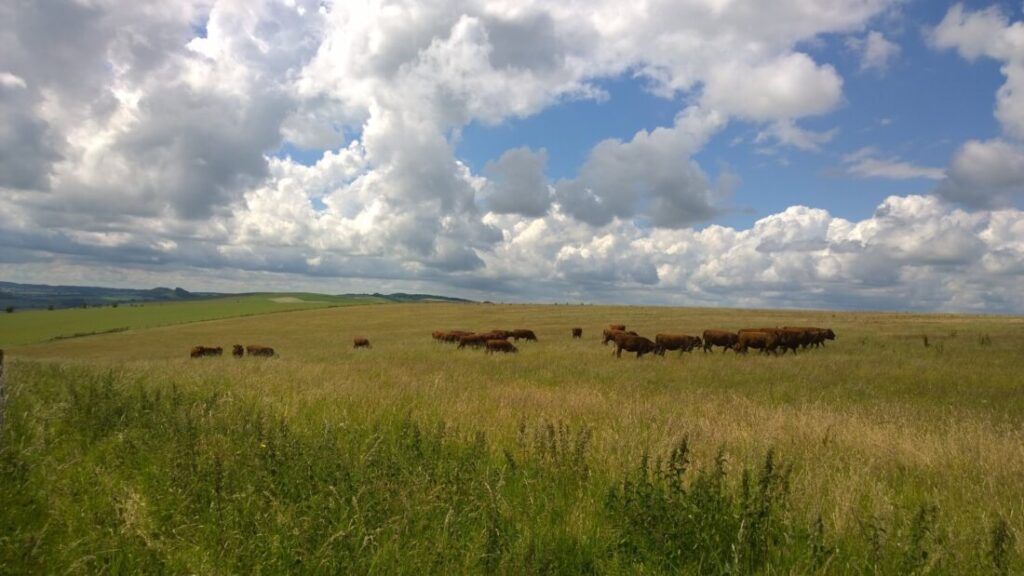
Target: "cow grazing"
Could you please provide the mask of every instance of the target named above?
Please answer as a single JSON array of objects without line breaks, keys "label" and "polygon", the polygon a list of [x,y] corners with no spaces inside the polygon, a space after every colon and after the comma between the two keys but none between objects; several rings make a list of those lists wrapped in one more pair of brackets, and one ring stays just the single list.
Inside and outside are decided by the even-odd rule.
[{"label": "cow grazing", "polygon": [[270,347],[259,345],[247,345],[245,348],[247,353],[249,356],[266,357],[273,357],[275,354],[274,349]]},{"label": "cow grazing", "polygon": [[709,329],[704,331],[702,335],[704,352],[712,351],[714,346],[719,346],[723,347],[723,351],[733,349],[738,339],[738,334],[726,331]]},{"label": "cow grazing", "polygon": [[626,326],[622,324],[610,324],[609,326],[609,330],[614,331],[626,331]]},{"label": "cow grazing", "polygon": [[232,354],[235,358],[240,358],[244,356],[244,350],[243,346],[239,344],[233,345]]},{"label": "cow grazing", "polygon": [[513,336],[512,331],[496,329],[489,332],[489,334],[495,335],[495,339],[507,339]]},{"label": "cow grazing", "polygon": [[640,336],[629,335],[624,333],[619,333],[615,338],[616,349],[615,356],[621,358],[621,354],[623,350],[630,352],[636,352],[636,358],[638,359],[643,355],[647,353],[659,354],[660,347],[654,342],[644,337]]},{"label": "cow grazing", "polygon": [[776,352],[779,342],[779,337],[775,332],[757,331],[751,331],[741,331],[738,335],[737,342],[733,347],[736,352],[746,354],[749,348],[759,349],[763,353]]},{"label": "cow grazing", "polygon": [[532,330],[524,329],[515,329],[511,331],[510,335],[516,342],[520,339],[524,339],[528,341],[536,341],[538,340],[535,334]]},{"label": "cow grazing", "polygon": [[462,336],[471,334],[473,333],[469,332],[458,330],[453,331],[443,332],[442,331],[440,341],[446,343],[457,343]]},{"label": "cow grazing", "polygon": [[190,351],[190,358],[198,358],[208,356],[221,356],[223,352],[222,347],[209,347],[200,345],[196,345]]},{"label": "cow grazing", "polygon": [[467,347],[467,346],[476,348],[485,346],[488,340],[507,340],[498,334],[491,333],[471,334],[460,335],[458,347],[460,349]]},{"label": "cow grazing", "polygon": [[353,348],[366,348],[368,349],[372,347],[368,339],[363,337],[355,337],[353,341]]},{"label": "cow grazing", "polygon": [[578,339],[582,338],[582,328],[578,327],[576,327],[571,329],[572,337],[574,339]]},{"label": "cow grazing", "polygon": [[485,346],[486,346],[485,350],[488,355],[496,352],[509,353],[518,353],[518,348],[506,340],[500,339],[491,339],[486,341]]},{"label": "cow grazing", "polygon": [[622,334],[635,336],[638,335],[635,331],[628,331],[608,329],[603,329],[603,337],[602,344],[606,346],[608,342],[613,341],[617,335]]},{"label": "cow grazing", "polygon": [[655,342],[660,348],[660,354],[664,355],[665,350],[678,350],[680,355],[684,352],[691,352],[695,347],[699,347],[703,344],[700,337],[685,335],[660,333],[656,335]]}]

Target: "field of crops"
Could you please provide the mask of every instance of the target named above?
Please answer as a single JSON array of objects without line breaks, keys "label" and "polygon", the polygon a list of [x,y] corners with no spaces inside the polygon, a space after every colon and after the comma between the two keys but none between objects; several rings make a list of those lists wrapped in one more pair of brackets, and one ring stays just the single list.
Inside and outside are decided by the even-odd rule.
[{"label": "field of crops", "polygon": [[[0,452],[0,573],[170,572],[175,573],[662,573],[1009,574],[1024,571],[1024,318],[1002,317],[578,306],[397,304],[327,308],[190,323],[8,347],[8,420]],[[600,330],[617,322],[646,335],[784,324],[829,326],[839,335],[824,348],[778,357],[717,352],[616,359],[600,342]],[[513,355],[489,355],[432,341],[433,329],[531,328],[540,338]],[[274,346],[276,358],[188,358],[193,344],[229,347],[236,343]],[[368,337],[374,348],[353,350],[354,336]],[[573,326],[584,327],[581,341],[569,338]]]}]

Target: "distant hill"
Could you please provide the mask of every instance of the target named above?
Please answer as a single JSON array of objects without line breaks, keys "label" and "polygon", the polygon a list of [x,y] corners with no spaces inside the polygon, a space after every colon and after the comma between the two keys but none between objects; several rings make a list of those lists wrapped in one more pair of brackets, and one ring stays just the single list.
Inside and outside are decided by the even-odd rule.
[{"label": "distant hill", "polygon": [[[81,286],[57,286],[33,284],[23,284],[0,281],[0,310],[12,307],[16,310],[30,309],[91,307],[118,304],[183,301],[253,294],[234,294],[210,292],[190,292],[181,288],[158,287],[151,289],[135,289]],[[365,294],[345,294],[346,297],[372,297],[391,302],[473,302],[465,299],[426,294],[412,294],[402,293],[384,294],[376,293],[371,295]]]},{"label": "distant hill", "polygon": [[461,303],[471,303],[475,301],[460,298],[425,294],[394,293],[389,294],[374,293],[372,296],[394,302],[438,302]]},{"label": "distant hill", "polygon": [[150,289],[135,289],[80,286],[58,286],[4,282],[0,282],[0,310],[12,306],[16,309],[65,308],[119,304],[207,299],[224,295],[218,293],[190,292],[181,288],[172,288],[161,287]]}]

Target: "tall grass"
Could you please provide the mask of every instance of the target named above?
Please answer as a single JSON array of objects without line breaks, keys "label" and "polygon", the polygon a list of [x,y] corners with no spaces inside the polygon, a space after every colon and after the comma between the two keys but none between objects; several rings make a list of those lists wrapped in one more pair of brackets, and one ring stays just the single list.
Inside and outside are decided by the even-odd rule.
[{"label": "tall grass", "polygon": [[[415,561],[431,572],[562,572],[1019,573],[1024,529],[1024,325],[1020,318],[650,308],[436,305],[337,308],[206,322],[59,341],[9,350],[13,412],[0,482],[26,488],[3,490],[1,508],[23,497],[33,506],[0,510],[0,534],[5,562],[0,571],[100,571],[130,533],[171,572],[245,572],[260,564],[278,571],[411,571]],[[616,359],[599,342],[600,329],[613,321],[645,333],[788,324],[832,326],[840,337],[822,349],[780,358],[697,353],[662,358]],[[517,356],[497,357],[437,344],[429,337],[432,329],[534,328],[541,341],[523,344]],[[274,346],[276,359],[187,358],[188,348],[195,345],[261,344]],[[770,452],[773,489],[758,496]],[[374,350],[351,350],[352,335],[369,337]],[[289,568],[280,557],[301,555],[304,565]],[[155,560],[143,559],[130,566],[155,571]],[[584,339],[571,340],[571,326],[583,326]],[[263,468],[271,453],[277,476]],[[685,459],[675,452],[687,437]]]},{"label": "tall grass", "polygon": [[751,466],[736,462],[725,447],[711,447],[712,459],[696,458],[692,440],[684,435],[662,453],[655,445],[622,468],[607,467],[596,452],[593,426],[530,417],[489,429],[402,410],[353,410],[329,419],[298,418],[279,402],[267,402],[260,389],[222,376],[196,378],[128,369],[18,362],[14,366],[9,419],[0,451],[0,573],[507,573],[687,573],[720,574],[777,573],[1012,573],[1022,568],[1009,521],[999,518],[965,539],[979,547],[978,553],[951,554],[939,528],[944,513],[932,503],[897,505],[883,517],[864,510],[853,513],[859,528],[836,530],[823,520],[821,503],[797,503],[801,495],[793,490],[798,468],[784,451],[765,450]]}]

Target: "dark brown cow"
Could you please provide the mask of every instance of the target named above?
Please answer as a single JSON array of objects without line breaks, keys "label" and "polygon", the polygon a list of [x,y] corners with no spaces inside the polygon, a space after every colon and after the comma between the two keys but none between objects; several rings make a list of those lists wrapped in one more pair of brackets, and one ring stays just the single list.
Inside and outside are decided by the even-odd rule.
[{"label": "dark brown cow", "polygon": [[506,339],[513,336],[512,331],[496,329],[491,331],[488,333],[495,335],[495,339]]},{"label": "dark brown cow", "polygon": [[532,330],[524,329],[515,329],[511,331],[510,335],[516,342],[520,339],[524,339],[528,341],[536,341],[538,340],[535,334]]},{"label": "dark brown cow", "polygon": [[805,340],[800,347],[805,348],[809,346],[817,347],[824,346],[824,340],[835,340],[836,336],[834,332],[829,328],[807,327],[790,327],[788,326],[783,329],[798,331],[803,331],[806,335]]},{"label": "dark brown cow", "polygon": [[660,348],[660,354],[664,355],[665,350],[677,350],[681,353],[691,351],[696,347],[702,346],[702,341],[700,337],[678,334],[660,333],[656,335],[655,341]]},{"label": "dark brown cow", "polygon": [[190,357],[195,358],[210,356],[221,356],[223,352],[222,347],[208,347],[200,345],[196,345],[190,351]]},{"label": "dark brown cow", "polygon": [[243,346],[239,344],[234,344],[232,351],[232,355],[237,358],[240,358],[244,356],[244,350]]},{"label": "dark brown cow", "polygon": [[372,347],[368,339],[364,337],[355,337],[353,341],[353,348],[366,348],[368,349]]},{"label": "dark brown cow", "polygon": [[609,329],[613,331],[626,331],[626,325],[620,324],[609,324]]},{"label": "dark brown cow", "polygon": [[723,347],[723,351],[733,349],[738,339],[738,335],[733,332],[709,329],[704,331],[702,335],[703,341],[703,352],[713,351],[713,346],[719,346]]},{"label": "dark brown cow", "polygon": [[486,341],[486,353],[491,354],[496,352],[509,353],[517,353],[518,349],[511,343],[506,340],[500,339],[491,339]]},{"label": "dark brown cow", "polygon": [[578,327],[575,327],[571,329],[572,337],[574,339],[578,339],[582,338],[582,328]]},{"label": "dark brown cow", "polygon": [[763,353],[776,352],[779,342],[779,337],[775,332],[759,331],[741,331],[738,335],[737,343],[733,346],[736,352],[746,354],[749,348],[759,349]]},{"label": "dark brown cow", "polygon": [[647,353],[658,354],[660,349],[656,343],[644,337],[640,336],[629,335],[625,333],[620,333],[615,336],[616,352],[616,357],[621,358],[621,353],[624,349],[628,352],[636,352],[636,358],[638,359],[643,355]]},{"label": "dark brown cow", "polygon": [[505,340],[508,338],[499,333],[490,332],[478,334],[473,333],[469,334],[465,334],[459,337],[459,343],[458,348],[461,349],[467,346],[474,347],[480,347],[485,346],[488,340]]},{"label": "dark brown cow", "polygon": [[441,341],[447,343],[454,343],[458,342],[462,336],[473,334],[471,332],[456,330],[452,331],[444,332],[442,335]]},{"label": "dark brown cow", "polygon": [[271,357],[275,355],[274,349],[270,347],[259,345],[246,345],[246,351],[249,356],[266,357]]}]

